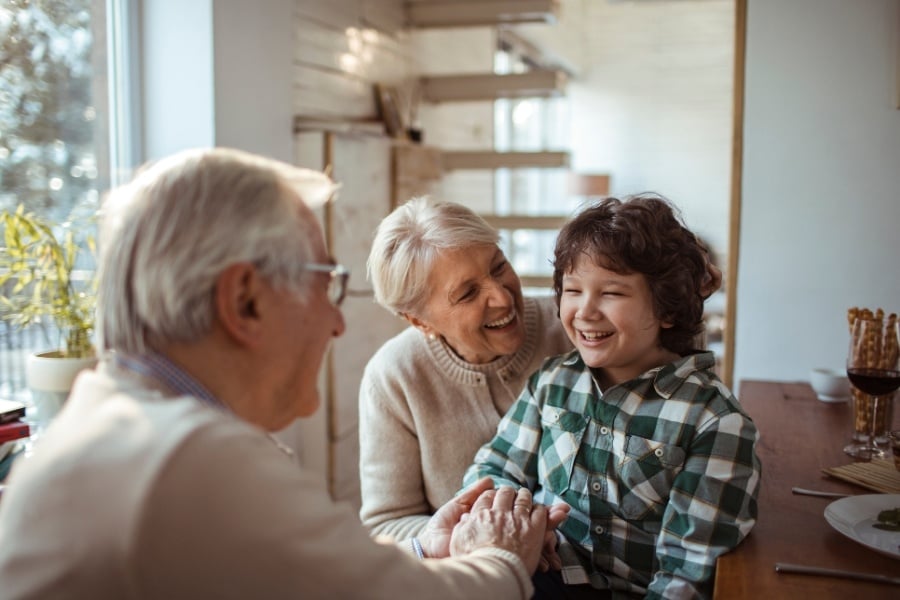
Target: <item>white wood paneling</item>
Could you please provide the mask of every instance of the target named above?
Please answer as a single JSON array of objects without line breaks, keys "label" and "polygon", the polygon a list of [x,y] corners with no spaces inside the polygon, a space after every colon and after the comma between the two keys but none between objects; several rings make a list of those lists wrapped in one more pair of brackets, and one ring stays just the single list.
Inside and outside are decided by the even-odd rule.
[{"label": "white wood paneling", "polygon": [[294,84],[294,115],[300,117],[319,118],[376,119],[377,111],[373,89],[375,83],[387,84],[406,90],[410,88],[409,77],[411,60],[405,46],[405,38],[401,31],[402,13],[399,0],[334,0],[327,2],[311,0],[296,0],[295,11]]},{"label": "white wood paneling", "polygon": [[372,83],[338,72],[324,70],[295,63],[294,72],[294,109],[295,115],[306,117],[344,117],[348,119],[376,119],[375,100]]},{"label": "white wood paneling", "polygon": [[343,308],[346,325],[345,335],[333,341],[332,347],[329,437],[333,454],[332,489],[335,498],[348,501],[359,507],[358,455],[358,393],[362,372],[371,355],[389,338],[401,330],[405,323],[374,302],[366,276],[365,264],[377,224],[391,211],[391,140],[385,137],[353,136],[330,134],[333,177],[342,186],[327,218],[329,246],[335,258],[350,269],[349,294]]}]

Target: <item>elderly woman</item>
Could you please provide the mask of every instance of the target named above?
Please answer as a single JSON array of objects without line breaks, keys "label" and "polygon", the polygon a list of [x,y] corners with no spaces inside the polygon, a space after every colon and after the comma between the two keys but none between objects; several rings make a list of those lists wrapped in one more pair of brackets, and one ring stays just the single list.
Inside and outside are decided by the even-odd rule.
[{"label": "elderly woman", "polygon": [[556,316],[557,310],[553,298],[523,298],[520,280],[498,245],[499,234],[474,212],[459,204],[416,198],[397,208],[380,225],[367,263],[376,301],[412,326],[384,344],[370,360],[363,375],[360,392],[361,520],[374,533],[406,538],[421,532],[431,514],[458,491],[464,473],[480,446],[492,438],[502,416],[518,397],[528,378],[546,357],[568,351],[572,348]]}]

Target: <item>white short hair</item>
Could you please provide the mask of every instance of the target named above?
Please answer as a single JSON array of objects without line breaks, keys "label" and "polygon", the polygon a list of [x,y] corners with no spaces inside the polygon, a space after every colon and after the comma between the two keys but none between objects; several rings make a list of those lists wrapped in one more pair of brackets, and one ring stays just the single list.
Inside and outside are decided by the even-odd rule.
[{"label": "white short hair", "polygon": [[168,341],[194,342],[210,331],[214,314],[214,293],[217,277],[229,266],[239,262],[251,262],[275,285],[288,286],[303,295],[308,284],[303,264],[312,258],[310,237],[316,222],[299,214],[299,201],[315,207],[328,199],[336,188],[327,175],[235,150],[218,148],[184,151],[143,168],[130,183],[110,192],[102,208],[99,250],[98,334],[100,349],[142,353]]},{"label": "white short hair", "polygon": [[472,210],[460,204],[433,200],[427,197],[417,197],[398,207],[381,222],[377,229],[367,263],[368,278],[373,285],[375,300],[390,311],[400,314],[420,312],[427,293],[428,277],[436,258],[442,251],[478,245],[496,245],[499,240],[499,233]]}]

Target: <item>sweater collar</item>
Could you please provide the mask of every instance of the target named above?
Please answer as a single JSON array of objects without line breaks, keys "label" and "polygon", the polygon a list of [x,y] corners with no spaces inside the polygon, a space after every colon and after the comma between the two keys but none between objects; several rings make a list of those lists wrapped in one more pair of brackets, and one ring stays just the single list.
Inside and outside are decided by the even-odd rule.
[{"label": "sweater collar", "polygon": [[484,385],[488,376],[496,374],[503,379],[514,377],[527,368],[539,343],[541,315],[536,300],[532,298],[524,298],[523,317],[525,332],[525,338],[521,347],[514,354],[502,356],[488,363],[478,364],[470,363],[462,359],[439,337],[434,339],[424,338],[429,352],[433,357],[438,367],[450,377],[465,385]]}]

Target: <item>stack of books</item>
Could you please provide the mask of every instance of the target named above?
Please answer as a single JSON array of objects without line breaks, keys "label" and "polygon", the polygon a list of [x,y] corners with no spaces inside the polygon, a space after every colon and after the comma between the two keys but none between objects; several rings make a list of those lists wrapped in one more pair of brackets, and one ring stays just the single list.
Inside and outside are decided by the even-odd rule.
[{"label": "stack of books", "polygon": [[23,421],[26,413],[26,406],[21,402],[10,400],[0,399],[0,483],[4,480],[14,459],[20,452],[20,440],[27,439],[30,435],[30,429],[29,424]]}]

